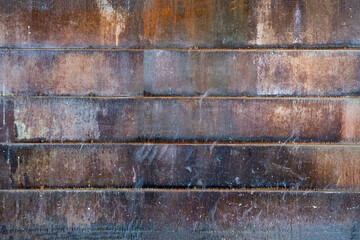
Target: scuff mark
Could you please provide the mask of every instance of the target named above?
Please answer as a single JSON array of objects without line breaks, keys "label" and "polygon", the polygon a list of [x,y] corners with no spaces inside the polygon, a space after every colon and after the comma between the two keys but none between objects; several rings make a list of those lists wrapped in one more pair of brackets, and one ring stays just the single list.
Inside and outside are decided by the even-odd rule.
[{"label": "scuff mark", "polygon": [[202,103],[203,99],[207,97],[212,93],[212,89],[207,90],[200,98],[199,103],[200,121],[201,122],[202,120]]},{"label": "scuff mark", "polygon": [[292,169],[279,164],[273,163],[270,164],[277,170],[273,172],[277,172],[278,171],[287,173],[297,178],[302,181],[305,180],[303,177],[293,171]]},{"label": "scuff mark", "polygon": [[170,145],[166,145],[162,146],[162,147],[160,151],[160,153],[158,157],[158,160],[161,160],[163,156],[167,150],[169,146]]},{"label": "scuff mark", "polygon": [[211,155],[212,151],[216,145],[217,145],[218,141],[214,141],[212,145],[210,146],[209,151],[210,149],[210,153]]},{"label": "scuff mark", "polygon": [[152,150],[152,149],[154,145],[144,145],[137,151],[136,156],[136,161],[140,163],[142,163],[148,156]]},{"label": "scuff mark", "polygon": [[247,215],[252,211],[253,207],[252,205],[251,207],[244,211],[243,216],[242,214],[242,219],[246,218]]}]

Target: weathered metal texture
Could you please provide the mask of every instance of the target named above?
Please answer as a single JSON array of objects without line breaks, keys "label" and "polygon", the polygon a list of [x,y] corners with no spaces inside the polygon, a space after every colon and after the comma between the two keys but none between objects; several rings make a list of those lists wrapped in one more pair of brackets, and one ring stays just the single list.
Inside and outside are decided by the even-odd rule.
[{"label": "weathered metal texture", "polygon": [[359,51],[324,50],[320,51],[268,51],[264,50],[240,51],[200,51],[138,50],[134,51],[68,50],[2,50],[0,54],[0,91],[3,96],[20,95],[68,95],[75,96],[94,95],[103,96],[196,95],[249,96],[326,96],[359,95],[360,77]]},{"label": "weathered metal texture", "polygon": [[360,146],[328,146],[320,145],[316,146],[296,145],[274,146],[242,145],[215,145],[141,144],[84,144],[66,145],[39,144],[35,145],[1,145],[1,164],[0,175],[3,179],[0,183],[0,188],[7,189],[36,188],[81,188],[85,187],[100,188],[114,187],[137,188],[163,188],[174,187],[178,188],[207,187],[225,188],[238,187],[256,188],[275,187],[298,189],[331,189],[353,191],[360,191]]},{"label": "weathered metal texture", "polygon": [[139,51],[119,51],[115,52],[105,51],[61,51],[57,50],[51,51],[44,50],[38,51],[22,50],[18,51],[14,50],[6,51],[0,51],[0,61],[1,65],[0,70],[0,85],[2,89],[1,93],[6,96],[11,95],[79,95],[130,96],[143,94],[144,90],[143,63],[143,52]]},{"label": "weathered metal texture", "polygon": [[[341,50],[333,48],[360,48],[360,0],[139,0],[0,0],[0,174],[0,239],[7,239],[330,239],[360,239],[360,98],[348,95],[359,96],[360,78],[359,50],[351,49]],[[288,50],[295,46],[302,50]],[[234,48],[256,48],[238,50]]]},{"label": "weathered metal texture", "polygon": [[87,238],[96,239],[110,238],[159,239],[310,239],[358,239],[360,232],[360,193],[309,192],[243,191],[215,191],[207,190],[189,191],[119,190],[115,191],[109,190],[80,190],[50,191],[0,191],[0,214],[2,225],[1,233],[2,238],[31,239]]},{"label": "weathered metal texture", "polygon": [[279,51],[273,50],[267,51],[163,51],[145,51],[144,56],[145,69],[144,74],[146,83],[145,87],[147,92],[154,95],[214,95],[237,96],[241,95],[250,96],[288,95],[299,96],[306,96],[359,95],[360,79],[360,52],[356,51]]},{"label": "weathered metal texture", "polygon": [[0,47],[125,47],[160,48],[174,47],[181,48],[195,47],[206,48],[218,48],[282,46],[328,47],[359,46],[360,32],[358,25],[360,21],[360,4],[358,0],[265,0],[261,1],[249,0],[177,0],[173,1],[163,0],[87,0],[68,0],[65,5],[62,0],[36,0],[32,1],[0,0]]},{"label": "weathered metal texture", "polygon": [[5,109],[5,112],[14,112],[13,121],[6,124],[16,124],[10,128],[15,129],[6,141],[27,142],[71,142],[84,141],[107,142],[141,142],[145,141],[180,142],[287,142],[358,142],[360,135],[360,104],[359,99],[332,99],[306,98],[302,99],[282,98],[249,99],[233,98],[121,98],[117,99],[81,98],[44,98],[16,98],[12,99],[14,109]]}]

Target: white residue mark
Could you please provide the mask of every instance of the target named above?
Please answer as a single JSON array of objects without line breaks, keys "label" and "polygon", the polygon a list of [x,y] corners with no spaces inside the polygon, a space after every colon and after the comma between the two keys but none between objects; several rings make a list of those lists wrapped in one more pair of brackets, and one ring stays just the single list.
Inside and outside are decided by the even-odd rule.
[{"label": "white residue mark", "polygon": [[301,12],[299,8],[298,9],[298,5],[294,13],[294,21],[293,38],[293,43],[298,43],[299,41],[300,32],[301,24]]},{"label": "white residue mark", "polygon": [[202,103],[203,99],[207,97],[208,95],[212,93],[212,89],[210,89],[206,91],[201,97],[199,101],[200,117],[200,123],[202,120],[202,113],[201,109],[202,107]]},{"label": "white residue mark", "polygon": [[6,102],[4,98],[3,101],[3,123],[2,128],[4,133],[5,132],[6,139],[5,140],[7,144],[9,141],[9,130],[10,129],[6,128]]},{"label": "white residue mark", "polygon": [[11,171],[10,158],[10,151],[7,151],[7,163],[9,167],[9,171]]},{"label": "white residue mark", "polygon": [[[4,128],[6,124],[5,113],[6,112],[5,105],[5,98],[3,101],[3,126]],[[2,88],[2,95],[4,98],[5,94],[5,84],[3,79]]]},{"label": "white residue mark", "polygon": [[272,6],[272,0],[265,0],[261,1],[258,1],[262,3],[260,4],[259,5],[260,9],[259,10],[256,27],[256,38],[254,43],[252,40],[252,43],[260,45],[267,44],[271,44],[276,42],[277,40],[277,36],[273,28],[272,15],[274,8],[270,6]]},{"label": "white residue mark", "polygon": [[214,141],[212,145],[211,145],[209,149],[210,149],[210,152],[211,154],[213,149],[217,143],[217,141]]},{"label": "white residue mark", "polygon": [[250,213],[253,208],[253,206],[251,206],[251,207],[244,211],[242,217],[242,218],[246,218],[246,216]]},{"label": "white residue mark", "polygon": [[114,8],[111,3],[110,4],[108,0],[97,0],[97,6],[99,7],[101,15],[103,16],[108,23],[115,23],[115,42],[117,47],[119,44],[119,37],[121,33],[125,30],[125,23],[127,15],[126,11],[124,10],[120,10],[114,9]]},{"label": "white residue mark", "polygon": [[6,122],[5,114],[6,112],[6,105],[5,107],[6,103],[4,98],[3,103],[3,126],[1,127],[5,128]]},{"label": "white residue mark", "polygon": [[136,183],[137,177],[136,178],[136,173],[134,167],[132,167],[133,174],[133,178],[132,179],[133,183]]}]

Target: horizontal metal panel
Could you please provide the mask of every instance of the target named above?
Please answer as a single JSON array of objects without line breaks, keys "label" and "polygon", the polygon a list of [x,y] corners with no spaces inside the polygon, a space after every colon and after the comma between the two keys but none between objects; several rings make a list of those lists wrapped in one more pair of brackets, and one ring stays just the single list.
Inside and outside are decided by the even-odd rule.
[{"label": "horizontal metal panel", "polygon": [[109,238],[160,239],[217,239],[221,238],[234,239],[350,239],[359,237],[359,210],[360,198],[359,193],[294,192],[254,191],[208,191],[142,190],[101,190],[31,191],[0,191],[0,215],[2,226],[0,234],[2,238],[40,239],[83,238],[100,239]]},{"label": "horizontal metal panel", "polygon": [[103,96],[152,96],[156,95],[167,96],[181,95],[186,96],[202,95],[207,96],[329,96],[359,95],[360,78],[359,51],[345,51],[339,50],[331,51],[317,50],[307,51],[249,50],[237,51],[233,50],[205,51],[133,50],[129,51],[69,50],[14,50],[8,51],[2,50],[0,54],[0,91],[3,96],[59,95],[82,96],[90,95]]},{"label": "horizontal metal panel", "polygon": [[243,187],[258,188],[275,187],[297,189],[331,189],[352,191],[360,189],[360,146],[292,145],[245,145],[149,144],[35,144],[25,145],[17,144],[15,145],[2,145],[0,149],[1,156],[0,175],[3,179],[0,183],[0,188],[7,189],[36,188],[71,188],[75,187],[108,188],[120,187],[125,188],[151,188],[155,187],[168,188],[190,188],[194,187],[211,188],[222,188]]},{"label": "horizontal metal panel", "polygon": [[230,1],[216,0],[177,0],[173,1],[163,0],[114,0],[68,0],[65,5],[63,0],[38,0],[32,1],[0,0],[0,46],[5,47],[80,47],[143,48],[187,48],[191,47],[210,48],[265,47],[287,47],[297,45],[301,47],[328,47],[359,46],[360,32],[358,25],[360,21],[360,3],[356,0],[306,0],[302,1],[294,0],[265,0],[261,1],[245,0],[234,0]]},{"label": "horizontal metal panel", "polygon": [[355,142],[359,141],[360,103],[358,99],[326,99],[311,98],[301,99],[295,98],[277,99],[206,98],[61,98],[22,98],[6,99],[13,108],[4,108],[5,114],[11,115],[4,125],[11,130],[7,136],[4,132],[4,141],[29,142],[76,142],[80,141],[111,142],[139,142],[148,141],[171,142],[305,142]]}]

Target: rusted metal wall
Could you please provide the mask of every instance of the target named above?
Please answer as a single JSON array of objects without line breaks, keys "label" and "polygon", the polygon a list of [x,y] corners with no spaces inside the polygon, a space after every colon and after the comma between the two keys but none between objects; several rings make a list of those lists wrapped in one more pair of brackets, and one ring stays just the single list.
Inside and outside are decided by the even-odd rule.
[{"label": "rusted metal wall", "polygon": [[57,0],[0,0],[0,239],[360,239],[360,0]]}]

